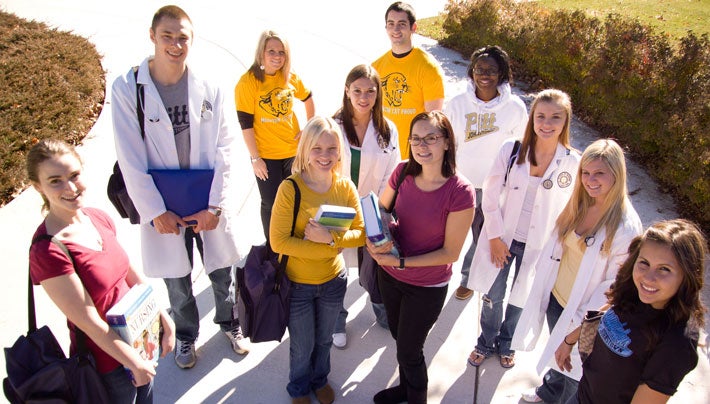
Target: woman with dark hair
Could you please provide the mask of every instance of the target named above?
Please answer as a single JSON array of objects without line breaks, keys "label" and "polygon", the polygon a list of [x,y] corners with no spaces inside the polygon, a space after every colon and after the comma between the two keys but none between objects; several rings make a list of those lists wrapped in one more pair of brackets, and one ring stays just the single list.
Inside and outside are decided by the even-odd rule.
[{"label": "woman with dark hair", "polygon": [[[341,127],[343,134],[342,176],[351,179],[357,187],[359,196],[364,197],[373,191],[377,196],[385,189],[388,180],[400,159],[396,126],[383,116],[382,103],[382,87],[379,75],[372,66],[363,64],[354,67],[346,77],[342,106],[334,117]],[[345,349],[347,342],[345,325],[348,312],[343,308],[339,316],[333,336],[333,344],[336,348]],[[370,296],[372,306],[378,323],[384,328],[388,328],[386,314],[381,298],[378,293]],[[363,270],[374,270],[375,263],[364,247],[357,248],[359,274]]]},{"label": "woman with dark hair", "polygon": [[[65,245],[70,257],[56,244],[48,239],[42,239],[32,244],[29,257],[31,278],[34,284],[40,284],[50,298],[67,318],[71,342],[71,351],[76,352],[76,329],[83,331],[87,338],[86,344],[94,359],[112,403],[153,403],[153,382],[156,372],[154,364],[140,356],[137,350],[120,338],[105,321],[106,312],[122,298],[134,284],[147,282],[130,264],[128,256],[118,242],[114,223],[104,211],[84,206],[85,183],[82,178],[83,164],[75,149],[63,142],[55,140],[42,140],[29,151],[27,158],[27,172],[32,185],[42,196],[46,217],[37,229],[32,239],[48,234]],[[161,357],[172,351],[175,343],[174,324],[167,311],[160,309],[161,321],[164,332],[161,343]]]},{"label": "woman with dark hair", "polygon": [[[395,198],[395,188],[398,192],[394,205],[398,222],[390,228],[400,253],[400,257],[390,254],[392,242],[377,247],[367,239],[367,246],[371,255],[382,268],[378,273],[379,286],[387,314],[390,331],[396,343],[400,384],[378,392],[374,397],[374,403],[426,403],[428,376],[423,350],[427,335],[437,319],[443,306],[452,272],[452,263],[457,260],[473,218],[475,198],[471,184],[463,177],[456,174],[456,145],[451,126],[445,115],[439,111],[418,114],[411,123],[409,141],[409,160],[398,165],[390,177],[388,185],[380,196],[381,206],[390,206]],[[405,177],[398,187],[398,180],[403,170]]]},{"label": "woman with dark hair", "polygon": [[291,69],[291,54],[289,44],[283,36],[271,30],[266,30],[261,34],[258,42],[254,60],[248,71],[242,75],[235,89],[235,99],[237,114],[261,197],[261,217],[264,235],[268,244],[271,212],[278,188],[282,180],[291,175],[291,167],[297,148],[300,129],[296,114],[292,110],[295,98],[304,102],[307,119],[312,118],[316,112],[311,92]]},{"label": "woman with dark hair", "polygon": [[[631,242],[628,257],[619,270],[612,288],[606,294],[611,305],[600,321],[592,352],[582,365],[582,376],[575,396],[568,400],[567,404],[588,403],[664,403],[674,394],[685,375],[695,368],[698,360],[697,349],[699,331],[704,325],[704,307],[700,298],[704,277],[704,270],[707,251],[707,241],[698,227],[693,222],[677,219],[656,223]],[[570,354],[580,334],[579,327],[566,336],[554,355],[561,370],[572,368]]]},{"label": "woman with dark hair", "polygon": [[472,240],[470,247],[466,253],[461,269],[462,277],[460,285],[455,293],[455,297],[461,300],[468,299],[474,293],[467,286],[473,255],[476,249],[484,219],[481,203],[483,183],[492,166],[499,150],[505,140],[522,138],[528,118],[527,110],[523,101],[511,92],[512,72],[508,54],[497,45],[480,48],[472,53],[466,75],[470,79],[465,91],[451,99],[445,107],[444,112],[450,120],[457,140],[457,150],[458,172],[470,180],[476,191],[477,206],[471,230]]}]

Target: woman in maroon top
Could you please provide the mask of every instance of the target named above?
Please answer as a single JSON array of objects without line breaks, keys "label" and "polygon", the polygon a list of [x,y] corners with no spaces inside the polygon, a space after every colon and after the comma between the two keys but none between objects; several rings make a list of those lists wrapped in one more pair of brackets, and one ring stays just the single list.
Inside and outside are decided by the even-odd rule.
[{"label": "woman in maroon top", "polygon": [[[399,257],[391,254],[391,241],[378,247],[367,240],[368,250],[382,269],[378,271],[378,283],[387,314],[390,331],[396,342],[400,384],[381,391],[374,396],[375,404],[399,403],[407,400],[410,404],[426,402],[428,378],[423,348],[427,336],[443,307],[452,270],[452,263],[457,260],[473,219],[475,203],[474,189],[468,180],[456,174],[455,152],[456,146],[451,125],[443,112],[435,111],[414,116],[411,126],[409,160],[400,164],[391,175],[388,185],[379,197],[383,206],[390,206],[395,198],[395,187],[398,191],[394,206],[399,222],[390,230],[398,244]],[[398,188],[397,183],[402,171],[406,175]]]},{"label": "woman in maroon top", "polygon": [[[45,220],[39,226],[33,238],[45,234],[52,235],[66,246],[75,262],[76,270],[70,258],[55,244],[47,240],[35,241],[30,250],[30,274],[34,283],[42,285],[48,295],[67,317],[72,344],[71,351],[75,351],[75,327],[80,329],[88,336],[87,345],[96,360],[97,369],[101,374],[113,403],[152,403],[152,385],[155,369],[152,363],[141,358],[138,352],[120,338],[106,323],[105,314],[133,285],[145,281],[131,266],[125,252],[118,243],[113,223],[107,214],[97,209],[83,207],[84,184],[82,180],[82,164],[77,152],[70,146],[57,140],[43,140],[34,146],[27,155],[28,176],[33,186],[41,195],[44,201]],[[174,343],[174,323],[163,309],[161,315],[164,332],[161,343],[163,355],[172,351]],[[130,370],[130,376],[123,368]]]}]

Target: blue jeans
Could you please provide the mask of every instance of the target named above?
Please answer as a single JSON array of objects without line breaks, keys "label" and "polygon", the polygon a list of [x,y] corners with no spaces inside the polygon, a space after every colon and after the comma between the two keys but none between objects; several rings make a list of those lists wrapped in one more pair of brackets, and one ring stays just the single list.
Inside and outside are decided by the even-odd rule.
[{"label": "blue jeans", "polygon": [[512,337],[521,314],[521,308],[508,304],[505,310],[505,320],[503,320],[503,303],[507,287],[507,280],[510,268],[515,260],[514,283],[519,272],[525,248],[525,244],[514,239],[509,249],[511,254],[506,265],[500,270],[493,284],[487,294],[483,296],[483,306],[480,323],[482,332],[477,341],[476,349],[488,356],[492,354],[507,355],[514,353],[510,348]]},{"label": "blue jeans", "polygon": [[152,404],[153,400],[153,381],[148,384],[137,388],[133,385],[128,371],[122,365],[114,370],[101,375],[103,382],[106,387],[108,395],[112,404]]},{"label": "blue jeans", "polygon": [[484,219],[484,217],[481,205],[482,199],[482,189],[478,188],[475,189],[476,195],[476,204],[474,218],[471,226],[472,242],[464,257],[463,263],[461,269],[462,276],[460,285],[466,288],[470,272],[470,268],[475,251],[478,243],[478,239],[480,235]]},{"label": "blue jeans", "polygon": [[312,390],[316,390],[327,384],[327,377],[330,371],[330,349],[332,345],[332,334],[335,326],[335,322],[342,307],[347,285],[347,270],[343,269],[341,273],[330,281],[317,285],[293,283],[290,304],[290,315],[288,327],[290,338],[290,369],[287,390],[291,397],[300,397],[309,395]]},{"label": "blue jeans", "polygon": [[[389,328],[384,303],[375,303],[371,301],[372,308],[376,318],[377,323],[383,328],[387,329]],[[334,333],[345,333],[345,325],[348,312],[343,306],[336,321]],[[357,250],[358,268],[362,268],[363,254],[363,247],[359,247]]]},{"label": "blue jeans", "polygon": [[[177,340],[193,342],[197,339],[199,331],[199,314],[195,298],[193,294],[191,273],[181,278],[164,278],[168,293],[171,309],[171,315],[176,325],[176,336]],[[234,313],[234,304],[228,300],[229,288],[231,282],[230,267],[214,270],[209,276],[212,286],[216,311],[213,321],[220,326],[221,331],[229,331],[239,326],[239,322]]]},{"label": "blue jeans", "polygon": [[[547,373],[543,376],[543,384],[537,388],[535,393],[547,403],[557,403],[561,404],[565,403],[572,397],[576,396],[578,381],[566,376],[562,373],[553,369],[549,369]],[[550,333],[555,326],[564,309],[551,292],[549,303],[546,312],[546,317]]]}]

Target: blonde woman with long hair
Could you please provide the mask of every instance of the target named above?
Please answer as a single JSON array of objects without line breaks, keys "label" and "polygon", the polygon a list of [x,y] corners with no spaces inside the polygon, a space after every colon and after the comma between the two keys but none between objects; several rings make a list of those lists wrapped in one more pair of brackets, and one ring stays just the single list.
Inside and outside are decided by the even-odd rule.
[{"label": "blonde woman with long hair", "polygon": [[[330,371],[330,352],[336,320],[342,307],[347,284],[347,269],[341,252],[343,248],[354,248],[364,244],[364,225],[357,190],[351,180],[340,176],[342,148],[342,136],[339,125],[332,119],[316,116],[304,127],[293,165],[292,179],[300,191],[301,197],[293,235],[291,229],[295,199],[295,189],[292,181],[284,181],[279,188],[273,208],[270,231],[271,246],[275,252],[289,256],[285,273],[293,283],[290,305],[290,318],[288,326],[290,338],[290,369],[287,390],[294,404],[311,402],[310,394],[312,390],[321,404],[332,403],[336,394],[328,382],[327,377]],[[343,232],[330,230],[313,219],[322,204],[353,207],[357,213],[349,229]]]},{"label": "blonde woman with long hair", "polygon": [[605,292],[615,279],[619,267],[626,257],[629,244],[642,230],[641,222],[628,197],[626,181],[626,166],[623,151],[615,141],[608,139],[600,139],[589,145],[583,153],[573,194],[558,219],[552,236],[545,246],[535,265],[536,276],[513,337],[512,346],[522,350],[533,350],[541,333],[543,321],[547,319],[550,335],[537,367],[539,373],[547,366],[552,367],[545,376],[541,386],[523,393],[523,400],[530,402],[564,402],[575,393],[581,374],[581,361],[577,350],[572,352],[571,369],[559,369],[555,363],[554,353],[561,344],[572,344],[564,339],[569,331],[579,326],[587,310],[596,310],[606,302]]}]

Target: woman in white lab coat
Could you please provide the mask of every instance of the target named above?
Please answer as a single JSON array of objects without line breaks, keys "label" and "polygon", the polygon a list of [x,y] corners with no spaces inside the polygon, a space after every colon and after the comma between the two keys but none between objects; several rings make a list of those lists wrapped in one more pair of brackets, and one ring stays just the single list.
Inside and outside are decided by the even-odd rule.
[{"label": "woman in white lab coat", "polygon": [[[532,267],[553,227],[555,219],[572,193],[580,157],[578,152],[570,147],[571,102],[568,95],[559,90],[549,89],[539,93],[532,103],[529,121],[518,153],[513,155],[515,141],[509,140],[503,144],[484,183],[482,208],[485,218],[484,224],[472,262],[468,288],[484,293],[481,320],[481,333],[467,361],[473,366],[478,366],[489,356],[499,354],[501,367],[509,368],[515,365],[514,352],[509,345],[534,275]],[[515,276],[504,317],[503,303],[506,293],[508,273],[515,260]]]},{"label": "woman in white lab coat", "polygon": [[[526,302],[513,338],[513,348],[532,351],[540,335],[545,316],[550,330],[550,335],[536,369],[541,373],[546,366],[556,366],[554,354],[570,331],[580,326],[586,311],[598,309],[606,303],[605,293],[614,280],[620,266],[626,257],[630,241],[642,231],[641,222],[627,195],[625,162],[622,150],[614,140],[602,139],[591,144],[583,153],[573,196],[557,220],[555,230],[543,250],[534,266],[536,274],[530,295]],[[578,352],[575,348],[572,353],[572,369],[564,372],[550,369],[545,376],[541,386],[523,393],[523,400],[531,402],[564,402],[575,393],[582,367]]]},{"label": "woman in white lab coat", "polygon": [[[342,107],[335,113],[334,118],[341,128],[343,135],[343,149],[341,171],[342,176],[350,179],[355,183],[360,197],[366,196],[371,192],[378,196],[385,188],[388,180],[400,160],[397,127],[383,115],[382,102],[382,87],[379,75],[372,66],[365,64],[354,66],[346,78],[343,96]],[[364,287],[366,282],[370,282],[370,300],[378,324],[384,328],[388,328],[386,313],[376,283],[376,275],[377,265],[364,247],[359,247],[357,251],[359,279]],[[333,336],[333,345],[340,350],[347,346],[347,336],[345,326],[348,313],[344,306],[337,320]]]}]

